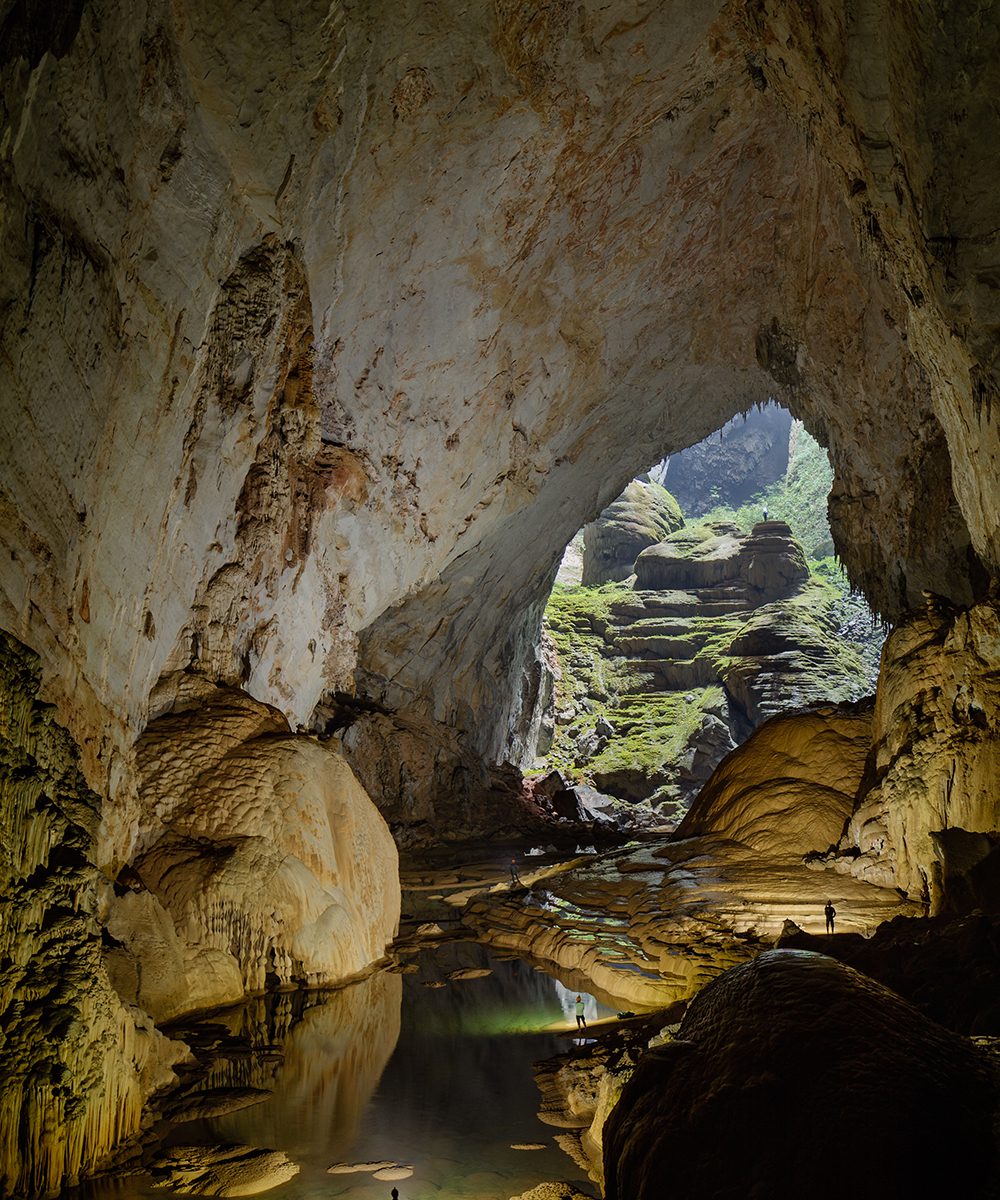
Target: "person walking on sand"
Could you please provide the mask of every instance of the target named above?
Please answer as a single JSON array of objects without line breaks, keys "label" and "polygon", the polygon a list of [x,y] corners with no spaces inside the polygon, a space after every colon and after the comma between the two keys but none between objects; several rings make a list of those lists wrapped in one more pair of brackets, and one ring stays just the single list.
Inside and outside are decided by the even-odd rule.
[{"label": "person walking on sand", "polygon": [[581,995],[576,995],[575,1008],[576,1020],[578,1028],[582,1029],[586,1029],[586,1022],[584,1012],[585,1006]]},{"label": "person walking on sand", "polygon": [[511,886],[515,886],[521,883],[521,880],[519,874],[515,857],[512,857],[510,861],[510,868]]},{"label": "person walking on sand", "polygon": [[824,910],[826,921],[826,930],[827,934],[834,934],[834,924],[836,915],[836,911],[832,903],[832,900],[828,900],[825,906]]}]

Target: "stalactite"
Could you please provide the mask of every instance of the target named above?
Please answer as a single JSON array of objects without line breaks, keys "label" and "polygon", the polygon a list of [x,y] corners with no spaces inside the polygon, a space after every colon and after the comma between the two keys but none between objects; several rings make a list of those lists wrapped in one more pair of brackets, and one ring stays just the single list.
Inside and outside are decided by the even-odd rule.
[{"label": "stalactite", "polygon": [[5,902],[0,928],[0,1060],[0,1194],[13,1196],[54,1195],[101,1164],[118,1144],[138,1132],[146,1087],[141,1073],[167,1040],[150,1028],[139,1031],[134,1015],[122,1006],[103,965],[100,932],[93,913],[98,876],[87,856],[97,819],[97,797],[89,791],[76,765],[76,750],[68,734],[56,724],[51,709],[37,701],[38,677],[30,654],[6,635],[0,635],[0,892]]}]

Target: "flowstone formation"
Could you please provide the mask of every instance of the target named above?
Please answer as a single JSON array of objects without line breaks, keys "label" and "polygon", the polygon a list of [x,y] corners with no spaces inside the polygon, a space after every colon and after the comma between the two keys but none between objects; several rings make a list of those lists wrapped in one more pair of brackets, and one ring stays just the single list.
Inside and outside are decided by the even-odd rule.
[{"label": "flowstone formation", "polygon": [[116,987],[160,1021],[172,1019],[184,1012],[220,1006],[272,985],[335,983],[357,975],[382,956],[397,931],[400,907],[397,850],[384,820],[338,752],[311,739],[292,737],[280,715],[241,694],[183,679],[169,711],[152,723],[137,745],[145,817],[130,866],[122,874],[107,916],[108,931],[118,944],[110,955]]},{"label": "flowstone formation", "polygon": [[138,1133],[144,1103],[152,1092],[175,1081],[171,1066],[186,1055],[184,1047],[168,1041],[136,1006],[123,1004],[108,978],[98,917],[106,885],[91,860],[99,803],[80,774],[76,749],[51,708],[38,699],[39,676],[36,658],[5,635],[0,635],[0,796],[4,852],[0,865],[4,917],[0,927],[0,1067],[0,1194],[11,1197],[51,1193],[104,1165],[119,1142]]},{"label": "flowstone formation", "polygon": [[[855,971],[819,954],[779,949],[731,970],[703,991],[688,1010],[674,1040],[643,1057],[604,1127],[606,1200],[655,1200],[665,1194],[726,1198],[753,1195],[789,1200],[808,1194],[830,1200],[849,1195],[871,1200],[890,1195],[954,1194],[981,1200],[995,1195],[997,1144],[992,1121],[997,1101],[996,1077],[985,1055],[971,1043],[933,1023],[892,992]],[[860,1159],[849,1148],[865,1144],[876,1134],[878,1150]]]},{"label": "flowstone formation", "polygon": [[640,551],[634,564],[635,587],[555,588],[546,611],[546,628],[556,651],[556,678],[549,726],[554,736],[543,761],[569,775],[585,776],[601,791],[635,802],[649,802],[665,819],[681,814],[724,756],[772,715],[826,700],[855,700],[869,691],[869,679],[855,648],[843,638],[841,595],[820,576],[811,578],[802,550],[783,521],[758,522],[749,535],[726,521],[689,526]]}]

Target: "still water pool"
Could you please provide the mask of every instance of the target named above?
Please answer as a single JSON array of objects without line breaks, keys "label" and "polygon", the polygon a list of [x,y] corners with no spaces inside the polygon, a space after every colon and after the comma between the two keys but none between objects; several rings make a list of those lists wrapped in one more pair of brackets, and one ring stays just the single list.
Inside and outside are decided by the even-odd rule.
[{"label": "still water pool", "polygon": [[[380,974],[335,992],[284,994],[242,1005],[220,1019],[253,1048],[226,1050],[206,1080],[206,1087],[267,1087],[272,1093],[265,1101],[221,1117],[178,1124],[169,1131],[165,1144],[240,1143],[283,1150],[302,1168],[296,1178],[266,1193],[275,1200],[376,1200],[398,1187],[401,1200],[506,1200],[544,1181],[565,1180],[596,1196],[596,1188],[553,1140],[554,1130],[538,1121],[539,1095],[533,1080],[532,1063],[569,1050],[575,992],[523,962],[494,960],[482,946],[462,942],[423,952],[416,974]],[[87,1200],[134,1200],[180,1194],[153,1186],[148,1174],[92,1184],[79,1194]],[[370,1174],[329,1175],[327,1168],[336,1163],[378,1162],[384,1159],[413,1166],[413,1177],[395,1183],[375,1181]],[[490,968],[486,977],[448,981],[451,972]],[[587,1015],[592,1020],[609,1012],[587,995]],[[513,1144],[544,1143],[544,1150],[514,1150]]]}]

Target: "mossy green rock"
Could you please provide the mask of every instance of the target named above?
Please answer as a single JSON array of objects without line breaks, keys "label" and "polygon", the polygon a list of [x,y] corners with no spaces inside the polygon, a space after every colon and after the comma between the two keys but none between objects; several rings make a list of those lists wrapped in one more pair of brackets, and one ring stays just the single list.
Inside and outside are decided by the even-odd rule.
[{"label": "mossy green rock", "polygon": [[582,582],[584,586],[595,586],[612,581],[624,580],[632,574],[636,558],[645,548],[654,545],[683,525],[684,519],[679,507],[671,495],[661,485],[645,480],[633,480],[618,499],[605,509],[595,521],[585,527]]},{"label": "mossy green rock", "polygon": [[546,612],[546,625],[560,665],[555,688],[554,736],[545,764],[623,800],[650,805],[662,821],[679,818],[721,760],[769,716],[823,701],[855,700],[871,691],[870,672],[851,641],[842,637],[842,594],[826,576],[811,579],[803,553],[784,522],[759,522],[749,536],[732,523],[712,522],[677,532],[639,555],[635,588],[616,582],[597,588],[555,587]]}]

